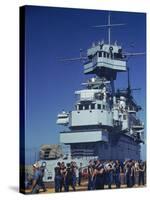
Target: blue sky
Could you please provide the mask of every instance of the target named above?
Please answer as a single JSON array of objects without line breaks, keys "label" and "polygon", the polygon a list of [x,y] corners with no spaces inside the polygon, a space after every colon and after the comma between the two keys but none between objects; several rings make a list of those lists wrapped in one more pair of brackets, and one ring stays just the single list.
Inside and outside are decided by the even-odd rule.
[{"label": "blue sky", "polygon": [[[89,77],[83,74],[83,68],[80,62],[60,62],[59,57],[79,57],[79,49],[86,49],[92,45],[92,42],[97,42],[103,39],[107,41],[107,29],[96,29],[92,28],[93,25],[102,24],[106,24],[107,20],[108,12],[95,10],[73,9],[42,7],[26,6],[26,33],[25,37],[26,51],[26,147],[29,148],[38,147],[42,144],[59,143],[59,131],[63,129],[56,124],[57,114],[64,109],[68,111],[72,110],[75,102],[75,98],[74,91],[82,88],[81,83]],[[114,28],[111,35],[111,40],[113,43],[116,39],[119,44],[123,46],[124,51],[141,52],[146,51],[146,15],[142,13],[116,12],[111,12],[111,17],[112,23],[125,23],[125,26]],[[137,102],[143,107],[143,111],[139,115],[145,123],[145,110],[146,88],[145,84],[146,72],[146,56],[137,56],[129,60],[131,82],[132,88],[141,88],[141,91],[134,91],[134,96]],[[119,87],[125,88],[127,85],[127,73],[118,74],[117,80],[115,83],[116,89]]]}]

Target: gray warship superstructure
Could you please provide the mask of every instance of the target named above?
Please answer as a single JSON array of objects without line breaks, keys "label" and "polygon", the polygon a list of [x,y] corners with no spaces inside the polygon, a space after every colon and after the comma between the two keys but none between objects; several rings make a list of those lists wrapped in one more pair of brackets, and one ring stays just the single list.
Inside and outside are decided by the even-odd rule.
[{"label": "gray warship superstructure", "polygon": [[[142,109],[136,102],[133,97],[129,77],[129,66],[127,66],[127,61],[126,57],[130,55],[140,55],[140,53],[123,53],[123,48],[116,43],[111,44],[110,37],[110,27],[124,25],[122,24],[110,24],[110,15],[107,25],[101,25],[96,27],[108,27],[108,42],[101,41],[96,44],[93,43],[91,47],[87,50],[87,54],[86,58],[79,58],[83,60],[84,75],[93,74],[93,77],[89,78],[86,82],[82,84],[85,88],[74,92],[77,97],[74,109],[70,112],[66,112],[64,111],[57,116],[57,124],[67,126],[69,130],[60,132],[60,143],[70,145],[71,157],[81,159],[96,157],[103,160],[114,159],[124,160],[125,159],[133,159],[140,160],[140,155],[141,143],[143,143],[144,125],[137,116],[137,113]],[[123,90],[115,89],[114,83],[117,77],[118,72],[127,73],[128,75],[128,83],[127,88]]]}]

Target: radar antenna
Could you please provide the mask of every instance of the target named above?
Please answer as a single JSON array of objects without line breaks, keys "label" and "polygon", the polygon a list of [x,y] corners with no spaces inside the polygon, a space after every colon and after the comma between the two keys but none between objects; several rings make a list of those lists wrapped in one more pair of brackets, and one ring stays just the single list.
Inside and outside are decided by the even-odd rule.
[{"label": "radar antenna", "polygon": [[84,62],[87,58],[87,57],[82,55],[83,49],[80,49],[80,57],[70,58],[60,58],[60,61],[78,61],[78,60],[82,62]]},{"label": "radar antenna", "polygon": [[144,52],[126,52],[122,54],[127,57],[132,56],[136,56],[143,55],[147,54]]}]

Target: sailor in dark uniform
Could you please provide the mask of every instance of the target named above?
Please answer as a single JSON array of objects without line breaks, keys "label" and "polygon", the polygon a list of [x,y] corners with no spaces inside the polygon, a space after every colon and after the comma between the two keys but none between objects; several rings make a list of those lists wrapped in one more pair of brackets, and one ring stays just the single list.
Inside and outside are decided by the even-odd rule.
[{"label": "sailor in dark uniform", "polygon": [[105,173],[104,166],[100,163],[97,165],[96,166],[94,174],[95,172],[95,188],[96,190],[100,189],[104,189],[104,185],[105,181],[104,176],[105,178]]},{"label": "sailor in dark uniform", "polygon": [[142,185],[140,184],[144,185],[145,183],[144,179],[145,177],[144,178],[145,174],[145,166],[144,162],[140,162],[139,167],[139,185]]},{"label": "sailor in dark uniform", "polygon": [[135,184],[135,161],[132,161],[131,166],[131,186],[132,188]]},{"label": "sailor in dark uniform", "polygon": [[120,162],[117,160],[116,160],[114,169],[115,175],[115,180],[116,188],[120,188],[121,183],[120,179],[121,167]]},{"label": "sailor in dark uniform", "polygon": [[78,183],[79,187],[81,185],[82,177],[82,163],[80,163],[80,166],[78,170],[79,170]]},{"label": "sailor in dark uniform", "polygon": [[64,188],[64,192],[66,187],[65,184],[65,179],[66,171],[66,167],[64,162],[62,162],[61,165],[60,170],[61,168],[61,178],[62,176],[61,180],[60,191],[62,191],[63,186]]},{"label": "sailor in dark uniform", "polygon": [[108,188],[111,189],[111,186],[113,182],[113,177],[114,173],[113,162],[111,161],[109,161],[106,166],[106,172],[107,180]]},{"label": "sailor in dark uniform", "polygon": [[92,161],[92,160],[89,161],[88,170],[88,190],[93,190],[94,188],[94,174],[95,176],[94,172],[95,166]]},{"label": "sailor in dark uniform", "polygon": [[72,182],[73,186],[74,189],[76,187],[76,183],[77,177],[76,178],[77,168],[78,168],[76,164],[76,162],[71,162],[72,178]]},{"label": "sailor in dark uniform", "polygon": [[55,185],[55,192],[61,192],[61,184],[62,180],[61,169],[61,163],[59,162],[58,161],[57,165],[54,170],[55,172],[55,179],[54,177]]},{"label": "sailor in dark uniform", "polygon": [[131,161],[127,161],[129,162],[126,162],[125,167],[125,174],[127,187],[132,187],[132,183],[131,174],[132,170],[130,169],[132,169],[132,165]]},{"label": "sailor in dark uniform", "polygon": [[75,190],[75,186],[73,182],[73,172],[72,167],[70,163],[67,163],[67,165],[65,177],[65,191],[68,192],[69,191],[69,187],[71,186],[74,192]]}]

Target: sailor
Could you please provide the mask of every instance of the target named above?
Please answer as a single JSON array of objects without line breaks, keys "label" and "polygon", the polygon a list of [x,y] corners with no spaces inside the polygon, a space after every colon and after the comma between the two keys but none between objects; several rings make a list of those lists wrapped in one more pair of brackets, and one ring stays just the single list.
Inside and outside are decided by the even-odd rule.
[{"label": "sailor", "polygon": [[125,170],[125,175],[127,187],[132,187],[132,185],[131,180],[132,182],[131,175],[131,170],[132,166],[131,161],[127,161],[125,164],[124,168]]},{"label": "sailor", "polygon": [[93,190],[94,188],[94,183],[95,173],[94,172],[95,166],[92,160],[89,161],[88,170],[88,190]]},{"label": "sailor", "polygon": [[33,164],[33,173],[34,173],[33,177],[31,190],[31,194],[35,194],[40,192],[39,191],[41,187],[42,178],[43,178],[40,168],[40,165],[38,163],[34,163],[36,164]]},{"label": "sailor", "polygon": [[77,171],[77,167],[76,162],[73,162],[72,160],[71,164],[72,176],[72,180],[73,188],[77,187],[76,186],[76,179],[77,179],[76,175]]},{"label": "sailor", "polygon": [[65,177],[66,171],[66,167],[64,162],[62,162],[61,165],[60,170],[61,168],[61,175],[62,179],[61,177],[60,191],[62,191],[63,186],[64,188],[64,192],[65,190],[65,186],[66,188],[65,183]]},{"label": "sailor", "polygon": [[78,170],[79,174],[78,175],[78,185],[80,186],[81,185],[82,175],[82,164],[81,162]]},{"label": "sailor", "polygon": [[105,165],[105,177],[106,181],[105,181],[108,186],[109,189],[111,189],[111,186],[113,182],[114,169],[113,165],[113,161],[108,161]]},{"label": "sailor", "polygon": [[144,179],[145,177],[145,166],[144,162],[140,162],[139,165],[139,185],[142,185],[140,184],[144,185],[145,183]]},{"label": "sailor", "polygon": [[67,167],[65,177],[65,191],[68,192],[69,192],[69,187],[71,186],[74,192],[75,190],[75,186],[73,182],[73,174],[72,167],[70,163],[67,163]]},{"label": "sailor", "polygon": [[43,162],[40,168],[42,178],[41,176],[41,184],[40,182],[41,186],[40,184],[41,188],[42,190],[43,188],[43,192],[46,192],[47,190],[43,181],[43,178],[45,174],[46,163],[44,162]]},{"label": "sailor", "polygon": [[61,184],[62,180],[61,171],[61,163],[59,162],[58,161],[57,165],[54,170],[55,172],[55,180],[54,178],[55,182],[55,192],[61,192]]},{"label": "sailor", "polygon": [[131,166],[131,186],[133,187],[135,184],[135,161],[132,161]]},{"label": "sailor", "polygon": [[116,188],[120,188],[121,183],[120,178],[120,174],[122,170],[121,167],[119,160],[116,160],[115,165],[114,172],[115,170],[115,180]]},{"label": "sailor", "polygon": [[107,180],[108,188],[111,189],[111,186],[113,182],[114,169],[113,166],[113,161],[109,161],[106,166],[106,174]]},{"label": "sailor", "polygon": [[138,186],[139,182],[139,162],[137,161],[135,161],[135,184],[137,184]]},{"label": "sailor", "polygon": [[104,184],[105,182],[104,177],[105,173],[104,166],[99,162],[101,161],[98,161],[95,167],[94,173],[95,177],[95,187],[96,191],[98,189],[104,189]]}]

